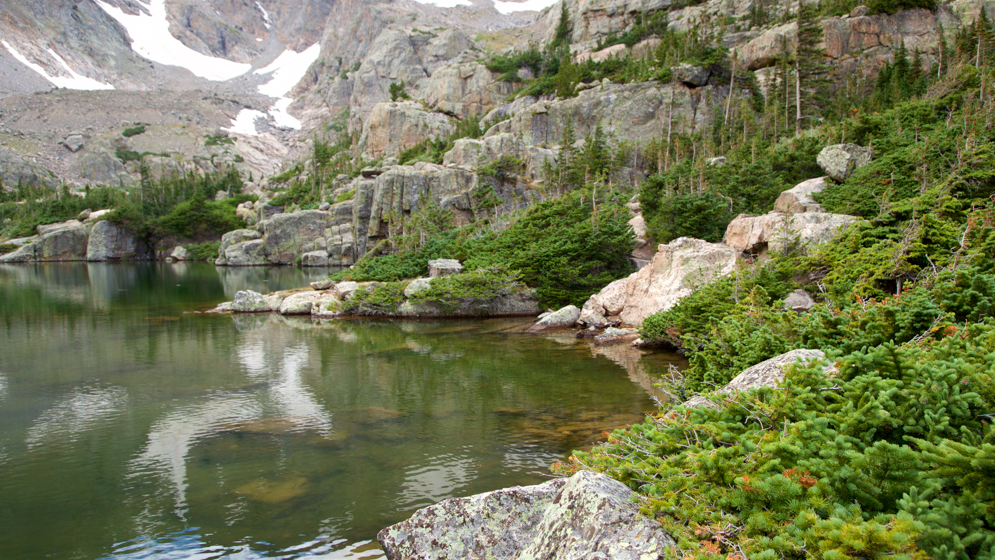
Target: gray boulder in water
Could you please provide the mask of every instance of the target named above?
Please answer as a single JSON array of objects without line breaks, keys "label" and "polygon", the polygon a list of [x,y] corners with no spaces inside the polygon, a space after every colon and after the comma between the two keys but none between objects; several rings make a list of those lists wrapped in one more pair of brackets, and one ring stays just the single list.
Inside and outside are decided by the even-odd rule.
[{"label": "gray boulder in water", "polygon": [[639,506],[632,501],[633,492],[623,484],[603,474],[582,470],[568,479],[556,479],[537,486],[515,487],[463,498],[450,499],[418,511],[410,519],[382,530],[378,539],[390,560],[492,558],[496,560],[520,560],[540,558],[551,560],[600,559],[629,560],[664,557],[667,549],[676,544],[655,519],[638,515]]}]

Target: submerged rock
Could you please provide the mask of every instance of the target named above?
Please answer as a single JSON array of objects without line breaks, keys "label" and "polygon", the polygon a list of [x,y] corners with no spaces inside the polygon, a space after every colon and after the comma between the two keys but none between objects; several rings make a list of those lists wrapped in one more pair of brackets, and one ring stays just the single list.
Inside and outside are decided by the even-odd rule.
[{"label": "submerged rock", "polygon": [[634,493],[623,484],[603,474],[583,470],[568,479],[558,479],[536,486],[510,488],[464,498],[450,499],[418,511],[410,519],[380,531],[378,539],[390,560],[441,559],[455,560],[467,558],[576,560],[602,558],[629,560],[662,557],[675,542],[654,519],[639,515],[639,506],[632,501]]}]

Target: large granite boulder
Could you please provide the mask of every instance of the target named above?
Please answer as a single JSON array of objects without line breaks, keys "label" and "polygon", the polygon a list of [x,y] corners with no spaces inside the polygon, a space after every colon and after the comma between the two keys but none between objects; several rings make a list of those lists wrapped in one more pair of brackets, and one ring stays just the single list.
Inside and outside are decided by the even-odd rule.
[{"label": "large granite boulder", "polygon": [[91,262],[98,261],[143,259],[148,257],[148,250],[144,243],[135,238],[128,230],[119,227],[107,220],[102,220],[93,225],[88,240],[86,255],[86,260]]},{"label": "large granite boulder", "polygon": [[[806,365],[814,361],[825,360],[825,354],[822,350],[796,349],[769,359],[744,370],[725,386],[713,394],[727,394],[764,387],[776,388],[783,381],[785,370],[789,367],[795,365]],[[712,400],[704,396],[696,396],[682,403],[686,406],[695,406],[716,407]],[[837,370],[833,364],[823,366],[823,370],[829,375]]]},{"label": "large granite boulder", "polygon": [[492,317],[537,315],[540,309],[533,290],[523,290],[513,293],[482,301],[471,301],[455,307],[445,306],[433,301],[405,301],[398,307],[397,315],[407,317]]},{"label": "large granite boulder", "polygon": [[863,147],[853,144],[838,144],[823,148],[817,156],[817,163],[824,172],[835,180],[841,182],[845,181],[856,169],[865,165],[871,161],[872,149]]},{"label": "large granite boulder", "polygon": [[556,311],[541,316],[539,320],[525,332],[536,333],[559,328],[569,328],[574,326],[577,322],[580,316],[581,310],[575,306],[569,305]]},{"label": "large granite boulder", "polygon": [[421,105],[412,101],[378,103],[365,123],[359,145],[364,158],[373,160],[386,156],[398,156],[401,152],[414,146],[425,140],[447,136],[454,128],[454,119],[443,113],[426,111]]},{"label": "large granite boulder", "polygon": [[613,282],[586,302],[581,312],[580,321],[590,325],[599,325],[617,321],[634,326],[640,326],[645,318],[655,313],[669,309],[681,299],[697,289],[733,272],[741,259],[740,252],[722,243],[713,243],[691,238],[680,238],[666,245],[660,245],[657,253],[649,263],[637,272],[624,279]]},{"label": "large granite boulder", "polygon": [[321,299],[334,299],[333,294],[321,291],[304,291],[289,295],[282,300],[278,310],[281,315],[308,315],[312,314],[313,306],[318,304]]},{"label": "large granite boulder", "polygon": [[43,186],[54,190],[59,184],[59,180],[53,172],[43,167],[24,160],[19,154],[10,151],[0,150],[0,188],[13,189],[18,185],[29,186]]},{"label": "large granite boulder", "polygon": [[615,560],[638,560],[663,557],[675,543],[654,519],[639,514],[639,505],[633,501],[634,493],[627,486],[603,474],[583,470],[568,479],[556,479],[537,486],[510,488],[463,498],[450,499],[418,511],[410,519],[382,530],[377,537],[390,560],[449,560],[493,558],[497,560],[521,560],[542,558],[548,560],[573,560],[607,558]]},{"label": "large granite boulder", "polygon": [[[253,240],[257,240],[261,238],[262,234],[256,230],[244,229],[229,231],[223,235],[221,241],[219,248],[219,256],[215,263],[217,265],[229,265],[229,249],[236,245]],[[231,265],[236,265],[241,264],[232,262]],[[244,254],[244,250],[238,252]],[[232,256],[236,256],[233,252]]]},{"label": "large granite boulder", "polygon": [[847,225],[860,221],[857,217],[847,215],[818,212],[808,212],[797,214],[785,214],[781,212],[771,212],[762,216],[740,215],[728,225],[723,240],[729,246],[749,254],[758,254],[768,251],[782,253],[792,250],[804,251],[833,239],[840,229]]},{"label": "large granite boulder", "polygon": [[39,261],[74,261],[86,259],[88,234],[87,236],[86,226],[72,219],[72,224],[49,230],[38,238],[21,246],[15,251],[0,257],[0,263],[5,263]]},{"label": "large granite boulder", "polygon": [[822,206],[814,199],[813,195],[820,193],[826,186],[825,176],[805,181],[788,190],[782,192],[779,196],[774,205],[774,210],[778,212],[788,213],[819,212],[823,211]]},{"label": "large granite boulder", "polygon": [[756,70],[774,65],[781,55],[786,52],[793,53],[797,50],[798,38],[798,27],[797,22],[791,22],[767,30],[736,50],[739,60],[747,70]]},{"label": "large granite boulder", "polygon": [[320,250],[326,250],[325,234],[328,227],[330,214],[316,210],[306,210],[287,214],[278,214],[258,224],[262,231],[266,257],[269,262],[275,264],[291,264],[298,260],[303,254]]},{"label": "large granite boulder", "polygon": [[450,275],[459,274],[463,272],[463,266],[457,259],[436,259],[428,261],[429,278],[433,278]]},{"label": "large granite boulder", "polygon": [[463,118],[482,115],[509,96],[513,91],[513,84],[495,80],[495,76],[479,61],[455,61],[436,70],[422,85],[421,89],[426,104],[430,109]]},{"label": "large granite boulder", "polygon": [[275,311],[279,310],[283,300],[281,296],[271,295],[266,296],[250,290],[237,291],[232,301],[231,310],[237,313],[254,313]]}]

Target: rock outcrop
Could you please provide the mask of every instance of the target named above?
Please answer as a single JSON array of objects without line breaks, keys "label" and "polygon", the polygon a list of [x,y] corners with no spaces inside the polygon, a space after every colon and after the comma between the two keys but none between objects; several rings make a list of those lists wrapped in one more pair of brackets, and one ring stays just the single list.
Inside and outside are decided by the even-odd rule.
[{"label": "rock outcrop", "polygon": [[102,220],[95,223],[90,231],[87,245],[86,260],[91,261],[131,260],[148,258],[148,248],[127,230],[117,226],[106,220]]},{"label": "rock outcrop", "polygon": [[[796,349],[772,358],[748,368],[742,372],[726,385],[712,394],[719,395],[765,387],[775,388],[783,381],[786,368],[796,364],[805,365],[814,361],[825,360],[825,353],[820,350]],[[704,396],[697,396],[685,401],[684,406],[697,406],[716,407],[712,400]],[[835,372],[836,368],[832,364],[823,366],[823,370],[828,374]]]},{"label": "rock outcrop", "polygon": [[410,519],[380,531],[378,539],[390,560],[414,560],[495,558],[513,560],[540,558],[551,560],[575,560],[597,558],[632,560],[663,557],[675,541],[654,519],[640,516],[630,488],[604,474],[582,471],[567,479],[556,479],[533,487],[515,487],[463,498],[450,499],[418,511]]},{"label": "rock outcrop", "polygon": [[824,172],[838,182],[844,182],[858,168],[871,162],[872,152],[871,148],[866,148],[853,144],[838,144],[823,148],[817,156],[817,163]]},{"label": "rock outcrop", "polygon": [[781,253],[795,250],[804,251],[833,239],[844,226],[860,221],[857,217],[845,215],[820,212],[808,212],[797,214],[787,214],[780,212],[771,212],[761,216],[740,215],[728,225],[723,240],[727,245],[737,250],[754,255],[770,251]]},{"label": "rock outcrop", "polygon": [[41,230],[39,236],[35,239],[22,245],[16,250],[0,257],[0,263],[30,262],[39,261],[78,261],[85,260],[87,255],[88,227],[76,220],[48,226],[40,226]]},{"label": "rock outcrop", "polygon": [[774,211],[793,214],[807,212],[823,212],[822,206],[812,196],[819,193],[825,188],[826,184],[825,177],[821,177],[805,181],[788,190],[782,192],[774,204]]},{"label": "rock outcrop", "polygon": [[660,245],[657,253],[649,263],[637,272],[624,279],[615,281],[593,296],[585,303],[579,319],[583,323],[595,326],[616,322],[639,327],[645,318],[657,312],[667,310],[695,290],[733,272],[741,259],[740,252],[725,244],[708,242],[691,238],[680,238],[666,245]]}]

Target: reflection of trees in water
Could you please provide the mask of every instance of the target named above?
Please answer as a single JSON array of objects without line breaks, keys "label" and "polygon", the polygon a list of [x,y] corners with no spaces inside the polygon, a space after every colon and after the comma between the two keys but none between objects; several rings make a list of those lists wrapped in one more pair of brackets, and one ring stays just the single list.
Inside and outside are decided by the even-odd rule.
[{"label": "reflection of trees in water", "polygon": [[248,290],[264,293],[307,286],[310,282],[326,278],[339,268],[327,267],[252,266],[248,267],[216,267],[217,274],[221,281],[226,299],[231,300],[237,291]]}]

